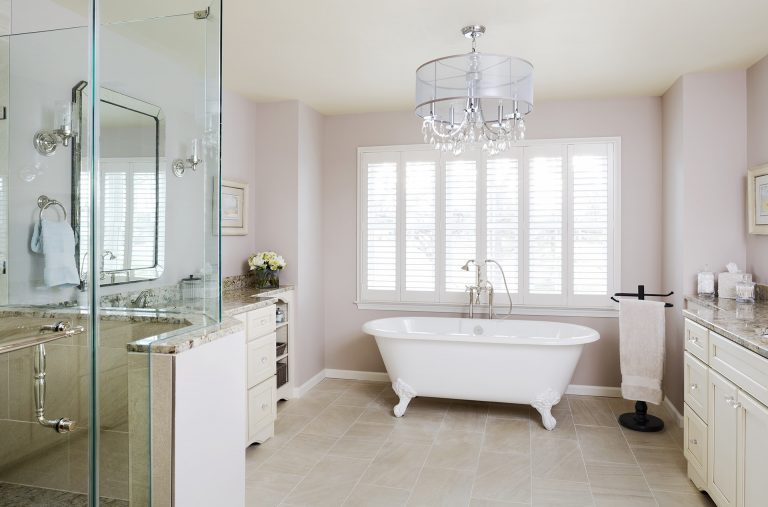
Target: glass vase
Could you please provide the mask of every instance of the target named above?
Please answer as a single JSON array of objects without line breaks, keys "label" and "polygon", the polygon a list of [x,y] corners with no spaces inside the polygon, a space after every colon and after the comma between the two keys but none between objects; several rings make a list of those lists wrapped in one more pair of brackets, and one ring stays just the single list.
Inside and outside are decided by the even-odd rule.
[{"label": "glass vase", "polygon": [[267,269],[262,269],[258,270],[254,270],[253,274],[255,278],[255,284],[256,288],[260,289],[275,288],[279,288],[279,271],[275,271]]}]

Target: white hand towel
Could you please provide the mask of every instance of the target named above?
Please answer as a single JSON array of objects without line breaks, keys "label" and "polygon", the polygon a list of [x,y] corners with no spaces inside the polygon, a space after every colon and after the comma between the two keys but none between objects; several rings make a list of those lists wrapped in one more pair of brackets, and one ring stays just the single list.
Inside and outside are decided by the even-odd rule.
[{"label": "white hand towel", "polygon": [[62,285],[78,285],[80,281],[75,261],[75,242],[74,233],[70,225],[65,221],[50,221],[43,218],[33,228],[31,247],[33,252],[43,254],[45,258],[44,273],[44,282],[46,286],[51,287]]},{"label": "white hand towel", "polygon": [[665,307],[663,302],[639,300],[622,300],[620,306],[620,362],[622,377],[622,397],[627,399],[660,404],[663,398],[661,386],[662,381],[665,350]]}]

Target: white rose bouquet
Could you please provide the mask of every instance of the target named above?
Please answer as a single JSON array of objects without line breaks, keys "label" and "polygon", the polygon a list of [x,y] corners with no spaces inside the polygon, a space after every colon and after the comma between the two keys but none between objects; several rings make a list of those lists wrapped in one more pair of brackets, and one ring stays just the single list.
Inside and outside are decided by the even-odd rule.
[{"label": "white rose bouquet", "polygon": [[258,288],[275,287],[279,287],[279,271],[286,267],[287,264],[283,257],[272,251],[265,251],[249,256],[248,261],[249,268],[256,277],[256,284]]}]

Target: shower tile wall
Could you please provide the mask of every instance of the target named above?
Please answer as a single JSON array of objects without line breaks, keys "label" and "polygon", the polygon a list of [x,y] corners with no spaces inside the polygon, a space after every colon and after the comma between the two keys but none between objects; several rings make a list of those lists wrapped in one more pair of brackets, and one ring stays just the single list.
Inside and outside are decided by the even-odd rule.
[{"label": "shower tile wall", "polygon": [[[69,434],[59,434],[38,424],[34,416],[33,373],[34,349],[30,348],[0,355],[0,483],[5,482],[82,493],[87,493],[88,463],[88,385],[89,355],[84,335],[47,343],[47,388],[45,413],[47,418],[69,417],[78,423],[79,430]],[[127,353],[126,343],[145,337],[177,329],[180,324],[138,323],[103,320],[101,344],[99,352],[99,399],[101,419],[100,444],[100,495],[108,498],[129,499],[129,481],[134,480],[133,495],[142,495],[146,489],[148,460],[147,427],[149,401],[147,388],[149,357],[145,354]],[[171,393],[168,385],[165,389],[154,386],[163,405],[170,411],[171,401],[163,398]],[[170,478],[170,466],[166,463],[166,476]]]}]

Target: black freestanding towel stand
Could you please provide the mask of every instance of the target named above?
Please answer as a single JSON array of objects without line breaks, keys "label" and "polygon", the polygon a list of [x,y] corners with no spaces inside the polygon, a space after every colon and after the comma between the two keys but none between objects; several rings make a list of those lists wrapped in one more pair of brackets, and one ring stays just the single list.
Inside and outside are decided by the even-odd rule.
[{"label": "black freestanding towel stand", "polygon": [[[625,413],[619,416],[618,420],[621,425],[631,430],[643,432],[656,432],[661,431],[664,427],[664,422],[660,418],[647,414],[647,403],[644,401],[637,401],[635,405],[635,413]],[[665,294],[651,294],[645,293],[644,285],[639,285],[637,293],[617,293],[611,298],[613,301],[620,302],[614,297],[635,297],[640,300],[644,300],[646,296],[659,297],[667,297],[675,294],[672,292]],[[669,303],[665,303],[666,309],[674,306]]]}]

